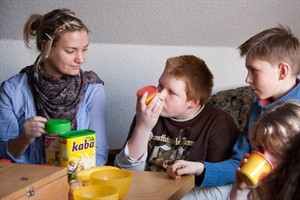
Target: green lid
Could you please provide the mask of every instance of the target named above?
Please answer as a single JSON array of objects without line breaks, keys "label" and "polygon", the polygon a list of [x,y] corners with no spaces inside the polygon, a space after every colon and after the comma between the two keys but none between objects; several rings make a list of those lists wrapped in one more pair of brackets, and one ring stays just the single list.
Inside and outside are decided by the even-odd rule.
[{"label": "green lid", "polygon": [[63,134],[59,135],[62,138],[73,138],[89,135],[94,135],[95,133],[95,131],[87,129],[83,129],[81,130],[73,131],[69,131]]},{"label": "green lid", "polygon": [[70,131],[71,129],[71,124],[70,120],[62,119],[50,119],[52,120],[48,120],[45,124],[45,128],[46,132],[51,133],[64,133],[62,132]]}]

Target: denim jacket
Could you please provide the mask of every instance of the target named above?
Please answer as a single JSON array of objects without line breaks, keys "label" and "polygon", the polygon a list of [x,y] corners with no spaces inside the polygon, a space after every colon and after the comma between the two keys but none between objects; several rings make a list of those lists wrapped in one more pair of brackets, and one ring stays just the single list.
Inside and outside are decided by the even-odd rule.
[{"label": "denim jacket", "polygon": [[[13,157],[8,150],[8,141],[16,137],[22,133],[23,125],[26,119],[31,117],[36,116],[36,111],[34,99],[28,82],[28,77],[26,73],[20,73],[3,82],[0,87],[0,158],[7,158],[12,160],[13,162],[27,164],[42,164],[45,162],[43,154],[45,151],[40,139],[35,139],[33,143],[29,145],[24,154],[17,158]],[[85,129],[89,129],[96,132],[96,165],[102,165],[106,164],[108,155],[107,119],[106,98],[105,92],[103,84],[89,84],[87,86],[85,94],[79,105],[79,109],[77,113],[77,130]]]}]

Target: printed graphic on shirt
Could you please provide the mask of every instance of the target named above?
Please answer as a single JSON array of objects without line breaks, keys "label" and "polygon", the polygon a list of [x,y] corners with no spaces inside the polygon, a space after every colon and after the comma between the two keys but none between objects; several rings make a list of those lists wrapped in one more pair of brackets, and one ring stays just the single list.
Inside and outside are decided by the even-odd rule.
[{"label": "printed graphic on shirt", "polygon": [[150,143],[154,143],[154,145],[152,149],[152,151],[148,159],[148,164],[150,168],[150,171],[165,171],[169,165],[173,164],[175,161],[181,159],[186,160],[187,157],[190,149],[194,144],[196,142],[188,140],[187,137],[182,137],[182,134],[179,134],[179,136],[174,138],[171,138],[165,135],[157,136],[153,136]]}]

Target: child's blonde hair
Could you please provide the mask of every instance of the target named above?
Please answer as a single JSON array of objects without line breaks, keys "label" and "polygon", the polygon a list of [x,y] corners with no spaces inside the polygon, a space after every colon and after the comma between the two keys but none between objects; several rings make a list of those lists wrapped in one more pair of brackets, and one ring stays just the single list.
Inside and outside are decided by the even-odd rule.
[{"label": "child's blonde hair", "polygon": [[271,152],[280,160],[282,159],[283,153],[289,141],[296,135],[300,132],[300,103],[297,101],[286,101],[288,102],[281,103],[268,110],[263,113],[253,127],[253,133],[252,135],[257,143]]},{"label": "child's blonde hair", "polygon": [[171,75],[184,81],[186,85],[186,91],[187,99],[190,100],[195,99],[199,99],[201,104],[207,103],[209,99],[212,92],[213,84],[213,75],[203,60],[195,56],[191,55],[181,55],[183,56],[174,57],[167,59],[165,69],[166,72]]},{"label": "child's blonde hair", "polygon": [[261,32],[255,35],[242,44],[238,47],[241,56],[248,56],[254,58],[258,58],[267,61],[272,64],[275,65],[285,62],[291,66],[292,72],[294,75],[298,76],[300,72],[300,46],[298,38],[294,36],[289,28],[280,25],[277,27],[268,29]]},{"label": "child's blonde hair", "polygon": [[[299,199],[300,191],[299,192],[300,184],[300,170],[299,172],[300,166],[300,150],[299,146],[300,142],[300,131],[289,143],[288,147],[284,153],[284,157],[282,162],[278,166],[275,170],[265,178],[262,190],[259,194],[261,200],[283,200],[281,199],[288,200],[292,200]],[[276,191],[276,193],[273,192]]]}]

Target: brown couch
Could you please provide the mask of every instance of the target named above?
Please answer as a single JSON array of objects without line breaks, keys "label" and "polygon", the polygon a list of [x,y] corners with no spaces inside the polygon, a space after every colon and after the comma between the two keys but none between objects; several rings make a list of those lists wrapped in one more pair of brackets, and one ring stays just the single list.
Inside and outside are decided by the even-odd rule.
[{"label": "brown couch", "polygon": [[246,124],[248,112],[251,104],[255,101],[255,96],[248,86],[243,86],[245,87],[238,87],[233,89],[229,89],[218,92],[211,97],[210,102],[217,107],[218,107],[224,110],[230,114],[234,120],[241,131],[243,131],[244,128]]}]

